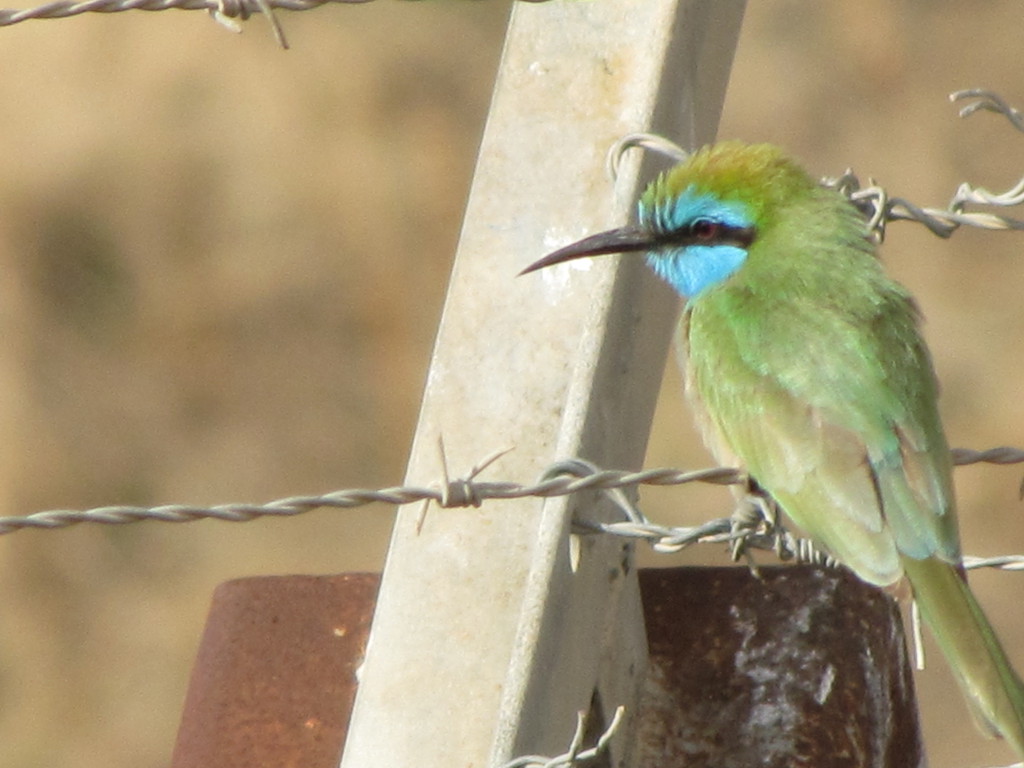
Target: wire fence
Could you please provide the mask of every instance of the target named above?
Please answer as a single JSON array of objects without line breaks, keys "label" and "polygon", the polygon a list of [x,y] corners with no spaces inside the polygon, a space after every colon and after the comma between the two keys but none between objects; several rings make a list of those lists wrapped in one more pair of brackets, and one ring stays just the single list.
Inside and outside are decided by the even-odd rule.
[{"label": "wire fence", "polygon": [[[8,26],[33,19],[52,19],[65,18],[87,13],[114,13],[136,10],[146,11],[181,10],[204,10],[222,26],[234,32],[241,32],[240,22],[248,20],[252,15],[261,14],[268,19],[278,44],[285,50],[289,47],[284,31],[275,13],[276,10],[300,11],[311,10],[329,4],[363,4],[373,0],[83,0],[58,0],[37,7],[26,9],[0,9],[0,27]],[[522,0],[526,2],[545,2],[548,0]]]},{"label": "wire fence", "polygon": [[274,12],[275,8],[298,11],[316,8],[328,3],[363,3],[371,0],[86,0],[82,3],[69,0],[59,0],[25,10],[0,9],[0,26],[8,26],[32,19],[49,19],[64,18],[86,13],[114,13],[132,10],[161,11],[170,9],[191,10],[204,10],[223,27],[235,32],[241,32],[240,22],[259,12],[267,17],[279,45],[286,50],[289,46],[284,32]]},{"label": "wire fence", "polygon": [[[212,506],[166,505],[149,507],[114,505],[84,510],[55,509],[22,516],[0,517],[0,535],[31,529],[51,530],[85,523],[119,525],[147,521],[182,523],[208,519],[240,523],[267,517],[292,517],[320,509],[349,509],[371,504],[423,504],[418,526],[423,526],[430,503],[443,508],[478,507],[486,501],[554,497],[586,492],[602,492],[620,509],[624,519],[614,522],[574,519],[574,531],[580,535],[612,535],[645,542],[658,552],[677,552],[697,544],[728,544],[737,558],[753,550],[773,551],[781,560],[834,564],[807,539],[796,538],[783,528],[771,498],[747,493],[732,514],[689,527],[657,525],[640,512],[631,498],[643,486],[675,486],[696,483],[731,485],[745,483],[746,477],[735,468],[715,467],[692,471],[657,469],[637,471],[603,469],[579,459],[559,462],[548,468],[536,483],[480,481],[477,477],[500,457],[500,453],[487,457],[462,478],[449,478],[447,470],[435,485],[340,490],[322,495],[294,496],[260,504],[228,504]],[[881,243],[889,221],[917,221],[938,237],[949,238],[961,225],[992,230],[1024,230],[1024,222],[983,208],[1002,209],[1024,203],[1024,179],[1002,193],[962,183],[944,208],[920,206],[890,194],[871,179],[864,186],[851,169],[836,177],[821,180],[823,184],[844,193],[864,214],[870,234]],[[239,23],[258,13],[267,17],[280,46],[289,47],[284,31],[275,15],[276,10],[305,11],[333,3],[363,3],[371,0],[87,0],[83,2],[59,0],[25,10],[0,10],[0,27],[35,19],[58,19],[86,13],[114,13],[126,11],[203,10],[227,29],[242,31]],[[593,747],[583,748],[588,717],[581,712],[567,752],[553,757],[521,756],[501,768],[564,768],[596,761],[604,755],[623,718],[625,709],[620,707]],[[1018,130],[1024,132],[1024,115],[991,91],[972,89],[950,94],[951,102],[970,101],[959,109],[961,118],[986,110],[1002,115]],[[953,460],[959,466],[980,463],[1007,465],[1024,463],[1024,449],[1003,447],[980,451],[954,449]],[[608,157],[613,175],[624,152],[633,147],[649,148],[677,159],[686,152],[659,137],[636,133],[617,143]],[[986,558],[964,556],[965,568],[991,567],[1006,570],[1024,570],[1024,554]]]},{"label": "wire fence", "polygon": [[[714,467],[691,471],[663,467],[639,471],[603,469],[580,458],[557,462],[546,469],[536,483],[524,484],[508,481],[483,481],[476,478],[508,451],[497,451],[479,462],[464,477],[450,478],[441,445],[443,476],[432,486],[396,486],[379,489],[344,489],[321,495],[288,497],[263,504],[229,504],[212,506],[164,505],[151,507],[129,506],[107,506],[84,510],[57,509],[21,516],[0,517],[0,535],[28,529],[58,529],[80,524],[122,525],[146,521],[181,523],[210,519],[228,522],[245,522],[267,517],[292,517],[320,509],[349,509],[376,503],[391,505],[423,504],[417,527],[422,527],[430,503],[442,508],[479,507],[486,501],[555,497],[585,492],[604,492],[623,514],[623,521],[601,522],[579,518],[573,522],[577,534],[606,534],[646,542],[655,552],[674,553],[698,544],[729,544],[735,558],[755,550],[772,551],[782,560],[830,565],[835,562],[807,539],[795,537],[785,528],[771,499],[756,492],[747,492],[731,514],[694,526],[667,526],[654,523],[639,510],[625,491],[635,495],[641,486],[677,486],[695,483],[734,485],[747,483],[742,471],[728,467]],[[1024,464],[1023,449],[1005,446],[985,450],[953,449],[952,460],[958,466],[982,463],[1001,465]],[[988,558],[964,557],[965,568],[991,567],[1006,570],[1024,570],[1024,555],[1006,555]]]}]

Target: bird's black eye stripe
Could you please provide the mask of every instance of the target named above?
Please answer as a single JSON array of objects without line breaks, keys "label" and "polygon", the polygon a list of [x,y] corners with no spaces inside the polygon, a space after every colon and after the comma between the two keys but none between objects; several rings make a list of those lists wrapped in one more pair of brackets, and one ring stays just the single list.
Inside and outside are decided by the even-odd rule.
[{"label": "bird's black eye stripe", "polygon": [[729,245],[747,248],[752,244],[756,236],[756,231],[754,227],[741,227],[731,226],[715,220],[702,218],[695,220],[685,228],[664,233],[655,238],[658,246],[721,245]]},{"label": "bird's black eye stripe", "polygon": [[732,243],[741,247],[747,248],[753,243],[756,238],[756,229],[753,227],[732,227],[730,238]]}]

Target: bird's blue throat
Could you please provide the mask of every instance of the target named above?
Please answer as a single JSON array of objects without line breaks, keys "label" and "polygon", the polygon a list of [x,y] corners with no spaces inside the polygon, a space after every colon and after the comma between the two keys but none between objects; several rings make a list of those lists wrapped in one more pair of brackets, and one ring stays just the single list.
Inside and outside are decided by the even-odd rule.
[{"label": "bird's blue throat", "polygon": [[[692,299],[708,288],[726,279],[740,268],[747,257],[746,243],[737,242],[736,233],[753,233],[753,221],[747,206],[736,200],[722,200],[712,195],[698,192],[691,185],[682,194],[652,202],[646,199],[639,202],[639,220],[641,225],[649,228],[669,241],[665,246],[647,253],[647,262],[655,272],[685,298]],[[677,245],[670,242],[678,234],[681,242]]]}]

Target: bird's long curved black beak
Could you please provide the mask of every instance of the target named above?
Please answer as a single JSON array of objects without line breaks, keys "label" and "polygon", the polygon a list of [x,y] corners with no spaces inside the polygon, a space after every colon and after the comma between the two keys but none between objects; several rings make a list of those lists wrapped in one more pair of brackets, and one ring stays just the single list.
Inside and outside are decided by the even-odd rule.
[{"label": "bird's long curved black beak", "polygon": [[522,270],[519,276],[556,264],[579,258],[607,254],[650,251],[655,245],[655,241],[650,232],[635,226],[627,226],[595,234],[550,253]]}]

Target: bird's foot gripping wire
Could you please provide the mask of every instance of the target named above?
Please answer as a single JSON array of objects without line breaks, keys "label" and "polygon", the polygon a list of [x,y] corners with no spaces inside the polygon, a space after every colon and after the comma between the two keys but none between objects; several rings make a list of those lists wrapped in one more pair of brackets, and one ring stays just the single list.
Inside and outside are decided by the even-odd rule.
[{"label": "bird's foot gripping wire", "polygon": [[788,533],[779,520],[778,506],[768,493],[761,489],[752,478],[747,478],[745,492],[738,502],[730,518],[730,551],[733,561],[745,560],[752,574],[756,577],[760,577],[760,572],[751,552],[752,549],[772,549],[780,559],[788,559],[789,553],[787,542]]},{"label": "bird's foot gripping wire", "polygon": [[748,480],[746,492],[737,505],[730,518],[730,550],[734,561],[744,558],[752,574],[756,577],[760,577],[759,569],[752,555],[754,549],[772,551],[782,562],[791,561],[800,564],[807,564],[838,568],[839,563],[830,554],[816,546],[810,539],[797,537],[790,533],[783,524],[778,503],[752,480]]}]

